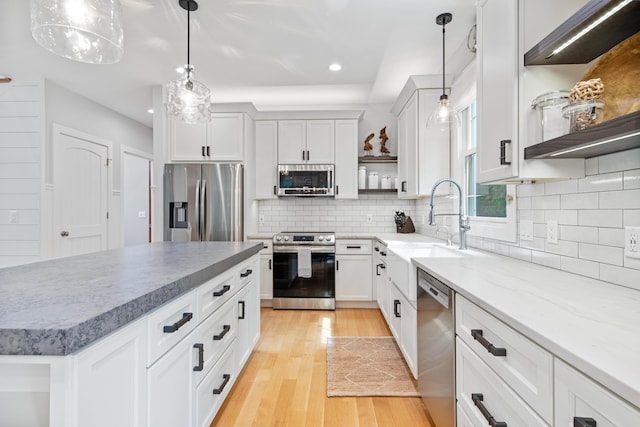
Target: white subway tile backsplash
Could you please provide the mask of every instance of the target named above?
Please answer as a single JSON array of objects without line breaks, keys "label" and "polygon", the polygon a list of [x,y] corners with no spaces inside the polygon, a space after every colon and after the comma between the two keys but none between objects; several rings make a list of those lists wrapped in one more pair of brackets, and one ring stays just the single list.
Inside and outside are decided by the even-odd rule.
[{"label": "white subway tile backsplash", "polygon": [[522,260],[529,262],[531,262],[532,258],[531,252],[533,252],[529,249],[516,247],[515,246],[511,246],[510,248],[509,246],[509,255],[510,257]]},{"label": "white subway tile backsplash", "polygon": [[622,227],[622,210],[580,210],[578,213],[578,225],[584,226],[605,227]]},{"label": "white subway tile backsplash", "polygon": [[551,195],[547,196],[540,196],[532,197],[532,209],[541,210],[556,209],[560,209],[561,207],[560,199],[560,195]]},{"label": "white subway tile backsplash", "polygon": [[623,262],[623,266],[626,268],[630,268],[638,270],[640,270],[640,259],[628,257],[625,256]]},{"label": "white subway tile backsplash", "polygon": [[517,200],[517,206],[518,210],[527,210],[531,209],[532,204],[531,197],[518,197]]},{"label": "white subway tile backsplash", "polygon": [[629,150],[611,154],[598,157],[599,167],[599,173],[601,174],[610,172],[630,170],[640,168],[640,148]]},{"label": "white subway tile backsplash", "polygon": [[523,184],[517,186],[517,197],[522,197],[541,196],[545,194],[544,184]]},{"label": "white subway tile backsplash", "polygon": [[598,228],[598,243],[601,245],[611,246],[618,247],[624,247],[624,228]]},{"label": "white subway tile backsplash", "polygon": [[570,257],[577,258],[578,256],[578,243],[574,242],[559,240],[557,244],[553,244],[545,241],[545,251],[549,253]]},{"label": "white subway tile backsplash", "polygon": [[579,259],[585,259],[602,263],[623,266],[623,249],[621,248],[585,243],[579,243],[578,250]]},{"label": "white subway tile backsplash", "polygon": [[560,181],[545,183],[544,186],[545,195],[562,194],[576,193],[578,190],[578,180],[566,180],[564,181]]},{"label": "white subway tile backsplash", "polygon": [[598,209],[599,205],[599,193],[587,193],[577,194],[567,194],[561,195],[561,209]]},{"label": "white subway tile backsplash", "polygon": [[585,173],[587,176],[590,175],[594,175],[599,173],[598,166],[598,157],[594,158],[585,159]]},{"label": "white subway tile backsplash", "polygon": [[606,281],[624,286],[635,289],[640,290],[640,270],[637,270],[604,264],[600,264],[600,279]]},{"label": "white subway tile backsplash", "polygon": [[540,222],[557,221],[559,225],[578,225],[578,210],[549,210],[545,211],[543,220],[535,222]]},{"label": "white subway tile backsplash", "polygon": [[532,253],[532,262],[538,264],[557,269],[561,269],[561,256],[544,252],[543,251],[533,250]]},{"label": "white subway tile backsplash", "polygon": [[[520,247],[522,248],[531,249],[539,251],[544,251],[545,239],[546,238],[541,237],[533,237],[535,238],[531,241],[520,241]],[[535,236],[535,232],[534,235]]]},{"label": "white subway tile backsplash", "polygon": [[640,210],[624,210],[623,213],[623,222],[624,226],[640,226]]},{"label": "white subway tile backsplash", "polygon": [[600,265],[596,262],[568,257],[563,256],[561,259],[561,269],[565,271],[593,278],[598,279],[600,275]]},{"label": "white subway tile backsplash", "polygon": [[598,244],[598,229],[595,227],[591,227],[571,226],[559,225],[559,239],[577,242],[591,243]]},{"label": "white subway tile backsplash", "polygon": [[640,189],[632,189],[634,190],[615,191],[611,191],[600,193],[600,209],[640,209]]},{"label": "white subway tile backsplash", "polygon": [[640,188],[640,169],[634,169],[636,170],[626,171],[623,174],[623,185],[624,189],[636,189]]},{"label": "white subway tile backsplash", "polygon": [[586,177],[577,181],[579,192],[609,191],[622,190],[623,188],[623,172],[616,172],[614,173],[604,174],[589,176]]}]

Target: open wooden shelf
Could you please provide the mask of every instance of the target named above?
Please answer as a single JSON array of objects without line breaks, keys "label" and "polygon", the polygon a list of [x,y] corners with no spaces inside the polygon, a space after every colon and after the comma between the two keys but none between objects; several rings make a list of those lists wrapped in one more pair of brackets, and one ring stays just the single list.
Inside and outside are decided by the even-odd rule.
[{"label": "open wooden shelf", "polygon": [[[590,127],[584,130],[571,133],[524,148],[524,159],[555,158],[588,158],[608,154],[640,147],[640,111],[632,113]],[[573,149],[577,150],[561,154],[556,154]],[[616,141],[605,142],[616,138]]]},{"label": "open wooden shelf", "polygon": [[358,162],[361,163],[397,163],[397,156],[362,156],[358,157]]},{"label": "open wooden shelf", "polygon": [[389,193],[397,193],[398,190],[394,188],[390,189],[359,189],[358,192],[360,194],[370,194]]}]

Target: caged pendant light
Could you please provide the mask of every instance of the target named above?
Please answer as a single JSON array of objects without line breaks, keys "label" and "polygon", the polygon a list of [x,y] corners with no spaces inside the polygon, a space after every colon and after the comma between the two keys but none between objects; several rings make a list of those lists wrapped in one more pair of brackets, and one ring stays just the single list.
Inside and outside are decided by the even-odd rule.
[{"label": "caged pendant light", "polygon": [[199,4],[194,0],[179,0],[179,5],[187,11],[187,62],[184,66],[184,74],[178,79],[166,85],[166,109],[169,114],[187,123],[193,124],[205,122],[210,120],[209,105],[210,107],[210,90],[203,84],[193,79],[193,75],[194,69],[190,62],[190,12],[197,10]]},{"label": "caged pendant light", "polygon": [[457,124],[457,113],[451,108],[448,96],[445,91],[445,28],[446,24],[450,23],[452,19],[452,13],[442,13],[436,17],[436,21],[437,25],[442,25],[442,94],[436,108],[430,115],[427,123],[427,127],[444,131],[450,130],[450,127]]},{"label": "caged pendant light", "polygon": [[81,62],[95,64],[112,64],[120,61],[124,53],[123,41],[122,10],[119,0],[31,0],[30,6],[31,22],[31,33],[36,42],[45,49],[62,57]]}]

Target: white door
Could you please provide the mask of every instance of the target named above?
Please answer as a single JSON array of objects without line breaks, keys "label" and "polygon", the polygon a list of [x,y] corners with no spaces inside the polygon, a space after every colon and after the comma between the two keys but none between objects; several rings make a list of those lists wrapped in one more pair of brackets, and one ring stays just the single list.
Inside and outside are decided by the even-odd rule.
[{"label": "white door", "polygon": [[111,149],[111,142],[70,129],[54,125],[53,140],[54,231],[54,257],[61,257],[93,252],[107,249],[108,203],[109,180],[108,165]]},{"label": "white door", "polygon": [[334,152],[335,128],[333,120],[308,120],[306,123],[306,161],[312,164],[334,164]]},{"label": "white door", "polygon": [[278,154],[277,156],[279,164],[295,164],[306,163],[306,122],[303,120],[280,120],[278,123]]},{"label": "white door", "polygon": [[124,246],[128,246],[147,243],[150,242],[150,222],[151,218],[150,209],[150,160],[128,152],[125,152],[122,158],[123,160],[121,164],[123,175],[121,182],[123,201],[123,208]]}]

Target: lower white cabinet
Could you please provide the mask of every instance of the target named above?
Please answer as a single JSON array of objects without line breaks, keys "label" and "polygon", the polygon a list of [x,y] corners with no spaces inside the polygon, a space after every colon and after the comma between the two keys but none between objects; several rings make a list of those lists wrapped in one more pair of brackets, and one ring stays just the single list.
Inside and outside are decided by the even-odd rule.
[{"label": "lower white cabinet", "polygon": [[250,241],[262,242],[263,248],[260,252],[260,264],[259,268],[260,274],[260,300],[272,300],[273,296],[273,252],[272,247],[273,243],[271,239],[254,239],[247,239]]},{"label": "lower white cabinet", "polygon": [[77,413],[76,426],[110,427],[115,426],[145,426],[147,414],[146,408],[147,400],[146,370],[147,352],[147,322],[143,317],[108,338],[104,339],[78,354],[76,360],[77,382]]},{"label": "lower white cabinet", "polygon": [[404,357],[406,362],[414,377],[417,379],[417,310],[400,291],[391,280],[389,283],[389,305],[388,324]]},{"label": "lower white cabinet", "polygon": [[336,301],[373,301],[372,269],[371,240],[366,240],[338,240],[336,243],[336,266],[335,277]]},{"label": "lower white cabinet", "polygon": [[389,322],[388,312],[389,306],[389,278],[387,273],[386,258],[386,246],[378,241],[374,241],[374,247],[373,270],[372,272],[375,285],[375,292],[376,300],[385,320]]},{"label": "lower white cabinet", "polygon": [[573,426],[575,421],[579,419],[587,426],[607,427],[640,426],[640,410],[633,407],[578,371],[556,357],[555,362],[555,426]]},{"label": "lower white cabinet", "polygon": [[[238,362],[236,367],[238,372],[240,371],[248,359],[259,338],[260,332],[260,290],[258,284],[258,280],[252,280],[239,292],[235,303],[238,333],[237,355],[234,359]],[[255,273],[253,277],[258,277]]]},{"label": "lower white cabinet", "polygon": [[[236,379],[238,371],[235,367],[235,362],[237,359],[237,341],[234,340],[219,359],[216,364],[203,381],[197,388],[195,397],[196,401],[196,426],[201,427],[208,427],[227,396]],[[186,425],[184,424],[174,424],[177,425]]]}]

